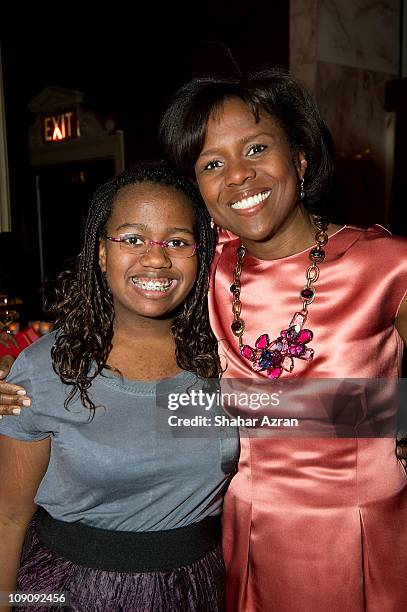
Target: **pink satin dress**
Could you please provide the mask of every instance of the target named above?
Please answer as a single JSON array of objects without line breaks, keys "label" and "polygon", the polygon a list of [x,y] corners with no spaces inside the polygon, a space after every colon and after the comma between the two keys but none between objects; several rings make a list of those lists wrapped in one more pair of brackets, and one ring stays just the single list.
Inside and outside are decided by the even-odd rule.
[{"label": "pink satin dress", "polygon": [[[342,612],[365,610],[372,612],[401,612],[407,610],[407,477],[401,464],[395,456],[395,437],[309,437],[249,436],[242,429],[239,468],[228,489],[224,505],[223,548],[227,571],[227,608],[229,612]],[[395,379],[400,376],[403,344],[394,326],[394,320],[407,288],[407,239],[391,236],[379,225],[366,230],[345,226],[330,237],[316,286],[317,296],[311,305],[305,327],[313,331],[314,337],[310,344],[316,353],[312,362],[296,359],[294,371],[280,378],[329,379]],[[269,333],[273,339],[288,326],[295,312],[301,310],[299,295],[309,263],[307,250],[279,260],[261,261],[246,253],[241,278],[242,317],[246,323],[244,341],[252,346],[261,333]],[[243,379],[264,376],[252,370],[251,363],[240,355],[237,338],[231,332],[232,296],[229,290],[239,241],[231,239],[220,244],[215,262],[209,295],[212,327],[219,340],[227,377]]]}]

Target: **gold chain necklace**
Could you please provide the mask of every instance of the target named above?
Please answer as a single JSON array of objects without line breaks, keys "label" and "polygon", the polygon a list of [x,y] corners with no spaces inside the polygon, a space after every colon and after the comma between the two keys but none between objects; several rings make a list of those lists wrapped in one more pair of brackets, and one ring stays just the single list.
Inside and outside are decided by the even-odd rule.
[{"label": "gold chain necklace", "polygon": [[312,361],[314,354],[314,350],[306,345],[313,339],[313,332],[308,329],[303,329],[308,313],[308,306],[315,300],[316,290],[314,284],[318,280],[320,272],[319,265],[325,259],[325,252],[323,248],[328,242],[327,228],[329,223],[321,217],[317,216],[312,219],[318,231],[315,236],[316,243],[308,254],[312,264],[306,269],[306,285],[300,290],[300,298],[303,304],[302,310],[295,313],[287,329],[282,330],[279,337],[270,342],[268,334],[263,334],[258,337],[253,347],[243,343],[243,335],[246,322],[241,318],[242,304],[240,299],[241,289],[241,284],[240,280],[246,248],[243,244],[237,249],[237,259],[233,273],[233,283],[230,288],[233,295],[232,311],[234,317],[231,327],[233,334],[238,337],[240,350],[243,357],[251,361],[253,370],[257,372],[266,371],[268,377],[274,379],[279,378],[284,371],[291,373],[294,368],[294,358]]}]

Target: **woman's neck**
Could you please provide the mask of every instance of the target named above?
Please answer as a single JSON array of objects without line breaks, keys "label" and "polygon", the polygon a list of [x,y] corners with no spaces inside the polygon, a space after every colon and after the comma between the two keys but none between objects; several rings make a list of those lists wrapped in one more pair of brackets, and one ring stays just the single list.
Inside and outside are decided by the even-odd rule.
[{"label": "woman's neck", "polygon": [[293,213],[291,217],[271,236],[265,240],[259,241],[251,240],[242,238],[242,242],[246,247],[249,253],[259,259],[268,260],[280,259],[294,254],[312,246],[315,242],[315,235],[317,230],[312,220],[312,216],[302,208],[298,207]]}]

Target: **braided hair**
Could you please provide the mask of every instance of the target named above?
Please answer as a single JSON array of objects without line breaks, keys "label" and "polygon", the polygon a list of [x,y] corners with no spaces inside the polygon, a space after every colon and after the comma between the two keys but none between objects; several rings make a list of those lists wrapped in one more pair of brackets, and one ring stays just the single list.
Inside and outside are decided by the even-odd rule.
[{"label": "braided hair", "polygon": [[85,227],[84,244],[73,269],[63,272],[57,280],[54,302],[50,309],[55,321],[55,326],[58,331],[51,353],[54,369],[63,383],[72,387],[65,401],[65,408],[78,394],[83,405],[90,409],[92,417],[96,407],[88,392],[93,380],[106,365],[112,346],[114,312],[113,299],[99,265],[99,240],[106,234],[108,221],[111,215],[117,193],[124,187],[144,182],[169,186],[179,191],[189,200],[195,212],[197,232],[200,247],[197,251],[198,271],[194,286],[184,301],[176,310],[171,329],[175,340],[177,364],[180,368],[194,372],[198,375],[206,378],[219,376],[220,366],[217,350],[217,343],[209,324],[207,301],[210,268],[216,244],[216,235],[210,224],[210,218],[197,189],[190,180],[182,176],[163,162],[154,162],[141,162],[128,168],[104,184],[96,191],[90,206]]}]

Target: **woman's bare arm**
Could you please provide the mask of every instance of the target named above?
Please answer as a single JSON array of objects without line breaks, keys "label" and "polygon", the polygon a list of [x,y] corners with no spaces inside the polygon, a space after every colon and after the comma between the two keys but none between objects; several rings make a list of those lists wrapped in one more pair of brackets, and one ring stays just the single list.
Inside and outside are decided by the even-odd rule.
[{"label": "woman's bare arm", "polygon": [[407,346],[407,295],[406,295],[400,306],[396,319],[395,324],[397,330],[403,340],[405,345]]},{"label": "woman's bare arm", "polygon": [[[404,342],[405,346],[407,346],[407,295],[401,304],[395,323],[396,328]],[[399,436],[398,440],[397,451],[398,456],[402,461],[405,468],[407,467],[407,440],[406,433],[402,432]]]}]

